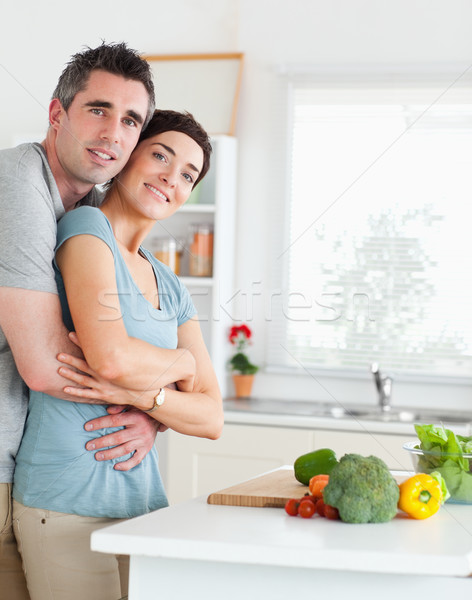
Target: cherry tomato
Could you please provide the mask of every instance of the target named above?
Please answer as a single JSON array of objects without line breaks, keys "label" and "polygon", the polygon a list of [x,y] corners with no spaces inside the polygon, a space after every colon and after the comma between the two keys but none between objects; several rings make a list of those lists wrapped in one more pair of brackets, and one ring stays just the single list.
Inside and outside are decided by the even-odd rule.
[{"label": "cherry tomato", "polygon": [[324,507],[324,516],[328,519],[334,520],[338,520],[340,518],[338,509],[330,505],[325,504]]},{"label": "cherry tomato", "polygon": [[317,500],[316,505],[316,512],[322,517],[326,516],[325,515],[324,511],[325,507],[325,504],[323,498],[321,498]]},{"label": "cherry tomato", "polygon": [[295,499],[290,499],[286,502],[285,506],[285,510],[288,515],[293,516],[298,516],[299,500]]},{"label": "cherry tomato", "polygon": [[315,507],[314,503],[309,499],[305,499],[300,502],[298,509],[298,513],[301,517],[306,518],[311,518],[315,513],[316,508]]},{"label": "cherry tomato", "polygon": [[316,504],[316,498],[309,494],[307,494],[300,498],[299,502],[306,501],[312,502],[315,506]]}]

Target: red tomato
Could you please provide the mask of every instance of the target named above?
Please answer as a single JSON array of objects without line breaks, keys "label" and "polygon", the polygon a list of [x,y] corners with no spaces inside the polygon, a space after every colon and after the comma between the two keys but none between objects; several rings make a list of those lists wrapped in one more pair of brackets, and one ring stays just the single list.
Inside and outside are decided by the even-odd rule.
[{"label": "red tomato", "polygon": [[305,494],[301,499],[300,497],[299,502],[306,501],[312,502],[315,506],[316,504],[316,498],[309,494]]},{"label": "red tomato", "polygon": [[293,516],[298,516],[299,500],[295,499],[290,499],[286,502],[285,506],[285,510],[288,515]]},{"label": "red tomato", "polygon": [[325,510],[325,504],[323,498],[321,498],[317,500],[316,505],[316,512],[322,517],[326,516],[325,515],[324,508]]},{"label": "red tomato", "polygon": [[332,506],[325,504],[324,507],[324,516],[328,519],[334,520],[338,520],[340,518],[338,509]]},{"label": "red tomato", "polygon": [[315,513],[315,506],[313,502],[309,499],[305,499],[300,502],[298,509],[298,513],[301,517],[306,518],[311,518]]}]

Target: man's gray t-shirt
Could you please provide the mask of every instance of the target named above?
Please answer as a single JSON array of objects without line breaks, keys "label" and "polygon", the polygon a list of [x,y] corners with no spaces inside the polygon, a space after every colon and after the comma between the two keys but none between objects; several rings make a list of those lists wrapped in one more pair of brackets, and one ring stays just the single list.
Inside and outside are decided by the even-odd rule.
[{"label": "man's gray t-shirt", "polygon": [[[26,289],[57,294],[55,279],[52,263],[56,244],[57,220],[64,215],[64,208],[44,150],[40,144],[32,143],[0,151],[0,286]],[[0,327],[0,410],[2,416],[0,422],[0,483],[12,482],[14,461],[21,439],[27,410],[28,390],[16,368],[12,353]],[[94,189],[87,198],[86,203],[97,204],[98,194]]]}]

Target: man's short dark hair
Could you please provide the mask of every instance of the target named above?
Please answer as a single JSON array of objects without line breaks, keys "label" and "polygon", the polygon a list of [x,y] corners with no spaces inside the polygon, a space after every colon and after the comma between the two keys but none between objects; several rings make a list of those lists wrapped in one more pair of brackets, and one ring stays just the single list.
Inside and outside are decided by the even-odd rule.
[{"label": "man's short dark hair", "polygon": [[209,136],[204,129],[189,112],[179,112],[171,110],[164,110],[156,109],[149,123],[146,128],[142,130],[138,143],[149,138],[168,131],[175,131],[183,133],[192,138],[202,149],[204,157],[202,169],[193,187],[194,187],[201,181],[208,171],[210,166],[210,156],[212,152],[212,148]]},{"label": "man's short dark hair", "polygon": [[149,63],[141,57],[137,51],[129,48],[124,42],[107,44],[103,42],[99,47],[93,49],[88,47],[83,51],[73,55],[62,72],[52,98],[58,98],[64,109],[68,110],[78,92],[85,90],[92,70],[100,70],[129,79],[141,82],[144,86],[149,96],[148,111],[143,127],[147,125],[153,114],[155,106],[155,97],[151,71]]}]

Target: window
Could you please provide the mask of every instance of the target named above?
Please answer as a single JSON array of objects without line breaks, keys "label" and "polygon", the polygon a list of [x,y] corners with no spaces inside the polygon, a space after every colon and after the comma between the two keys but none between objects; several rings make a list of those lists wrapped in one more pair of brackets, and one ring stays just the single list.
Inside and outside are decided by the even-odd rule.
[{"label": "window", "polygon": [[283,293],[271,324],[268,362],[270,366],[366,372],[366,367],[373,361],[394,372],[418,376],[472,377],[472,90],[447,89],[443,86],[415,87],[361,86],[324,88],[312,85],[291,84],[290,91],[289,205],[285,247],[280,257],[280,283]]}]

